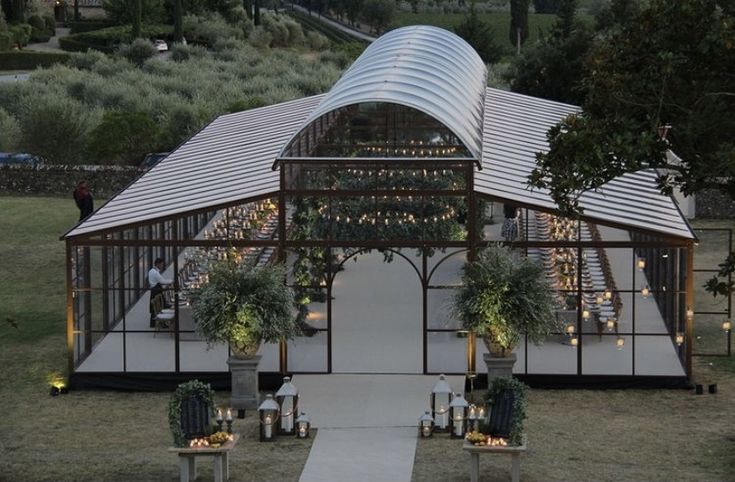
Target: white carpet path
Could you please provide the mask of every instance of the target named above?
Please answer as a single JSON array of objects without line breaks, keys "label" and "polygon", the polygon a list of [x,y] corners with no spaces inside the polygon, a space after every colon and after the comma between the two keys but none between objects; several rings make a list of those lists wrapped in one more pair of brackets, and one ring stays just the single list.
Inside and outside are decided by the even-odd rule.
[{"label": "white carpet path", "polygon": [[[428,408],[430,391],[436,381],[437,376],[411,375],[365,375],[334,374],[330,375],[297,375],[293,382],[299,388],[301,408],[309,414],[313,426],[319,429],[300,479],[301,482],[364,481],[379,482],[383,481],[398,482],[411,480],[417,437],[417,424],[419,416]],[[464,376],[455,376],[447,378],[454,389],[462,391],[464,387]]]}]

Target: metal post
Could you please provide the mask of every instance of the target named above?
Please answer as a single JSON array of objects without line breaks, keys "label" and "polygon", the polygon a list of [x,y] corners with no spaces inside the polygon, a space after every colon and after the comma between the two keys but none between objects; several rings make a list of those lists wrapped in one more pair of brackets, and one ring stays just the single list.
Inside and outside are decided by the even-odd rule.
[{"label": "metal post", "polygon": [[67,363],[68,375],[72,374],[74,370],[74,329],[73,290],[71,246],[71,242],[67,239],[65,244],[66,286],[66,312],[67,334]]},{"label": "metal post", "polygon": [[[694,310],[694,278],[693,274],[694,268],[694,254],[693,249],[694,245],[694,241],[689,241],[687,246],[686,297],[687,310]],[[692,374],[693,324],[693,317],[685,316],[686,324],[686,355],[685,364],[687,377],[691,378]]]}]

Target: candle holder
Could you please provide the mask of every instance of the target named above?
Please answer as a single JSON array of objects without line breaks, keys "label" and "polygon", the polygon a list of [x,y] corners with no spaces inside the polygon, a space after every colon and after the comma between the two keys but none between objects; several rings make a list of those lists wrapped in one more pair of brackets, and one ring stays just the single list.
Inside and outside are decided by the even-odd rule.
[{"label": "candle holder", "polygon": [[[228,420],[226,421],[227,427],[227,432],[228,434],[232,434],[233,433],[232,430],[233,420]],[[220,431],[221,429],[221,421],[220,423]]]}]

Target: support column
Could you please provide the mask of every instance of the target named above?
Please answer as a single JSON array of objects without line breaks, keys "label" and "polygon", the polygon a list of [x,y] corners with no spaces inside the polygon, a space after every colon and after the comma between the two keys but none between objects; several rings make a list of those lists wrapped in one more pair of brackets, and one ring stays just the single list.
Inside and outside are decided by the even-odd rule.
[{"label": "support column", "polygon": [[[694,246],[694,241],[689,241],[687,245],[686,288],[686,298],[687,310],[694,310],[694,281],[693,277],[694,263],[694,254],[693,250]],[[685,364],[687,377],[691,378],[692,374],[693,325],[693,317],[685,316],[686,328],[686,341]]]}]

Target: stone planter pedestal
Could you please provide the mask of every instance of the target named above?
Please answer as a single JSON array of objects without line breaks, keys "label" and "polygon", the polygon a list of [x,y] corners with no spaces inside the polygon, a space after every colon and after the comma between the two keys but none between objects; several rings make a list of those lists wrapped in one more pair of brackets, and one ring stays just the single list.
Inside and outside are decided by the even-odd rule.
[{"label": "stone planter pedestal", "polygon": [[511,378],[513,367],[517,360],[516,354],[512,352],[509,356],[503,357],[495,357],[488,353],[483,354],[483,358],[487,366],[488,382],[488,387],[492,385],[493,381],[498,378]]},{"label": "stone planter pedestal", "polygon": [[257,367],[261,358],[260,354],[251,358],[243,359],[232,357],[228,358],[228,363],[230,370],[232,379],[231,398],[231,406],[239,411],[248,410],[257,410],[259,403],[259,392]]}]

